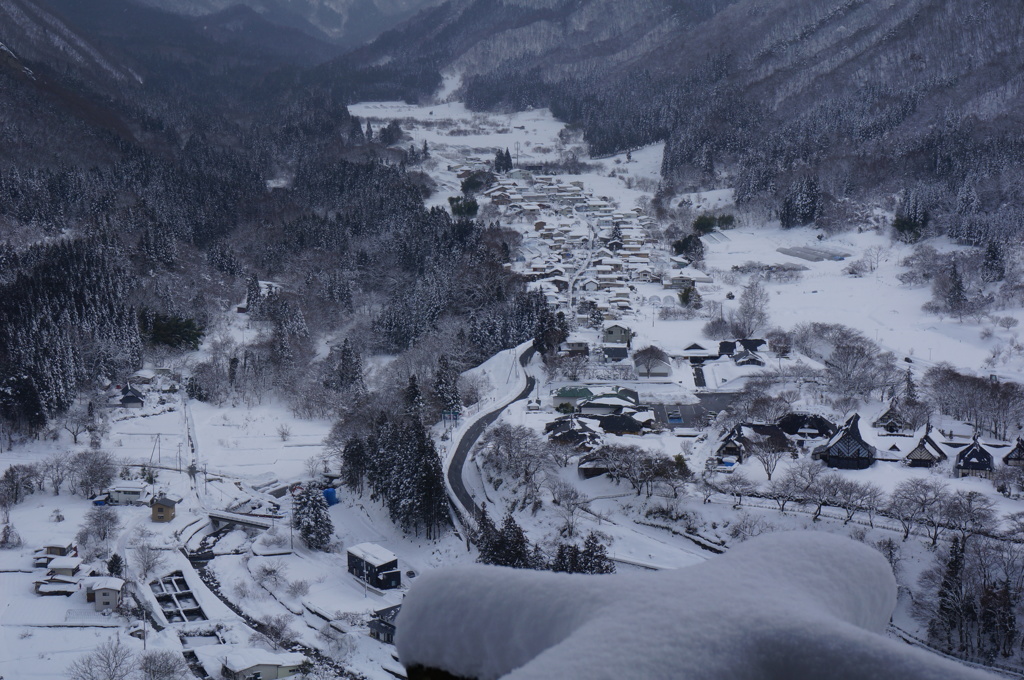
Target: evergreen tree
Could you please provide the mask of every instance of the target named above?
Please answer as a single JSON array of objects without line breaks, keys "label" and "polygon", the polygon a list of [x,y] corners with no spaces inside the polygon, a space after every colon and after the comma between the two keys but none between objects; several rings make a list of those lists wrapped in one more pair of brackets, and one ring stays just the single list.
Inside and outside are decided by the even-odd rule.
[{"label": "evergreen tree", "polygon": [[494,171],[497,173],[502,173],[508,171],[505,167],[505,161],[503,152],[500,149],[496,151],[495,156],[493,163]]},{"label": "evergreen tree", "polygon": [[964,283],[957,264],[954,259],[951,267],[948,284],[945,296],[945,302],[947,310],[962,320],[963,315],[967,309],[967,296]]},{"label": "evergreen tree", "polygon": [[958,537],[954,537],[952,541],[945,571],[937,596],[938,600],[938,607],[936,616],[929,624],[929,635],[935,639],[943,639],[948,649],[952,641],[952,633],[959,630],[963,619],[963,577],[964,557],[963,546]]},{"label": "evergreen tree", "polygon": [[247,312],[254,315],[257,311],[262,300],[262,294],[260,285],[255,275],[251,275],[247,280],[246,289],[246,302]]},{"label": "evergreen tree", "polygon": [[986,247],[985,255],[982,267],[982,279],[986,282],[991,283],[1001,281],[1005,278],[1005,265],[1002,248],[994,241],[990,241]]},{"label": "evergreen tree", "polygon": [[514,168],[512,157],[507,147],[504,154],[504,162],[505,172],[510,171]]},{"label": "evergreen tree", "polygon": [[416,375],[411,375],[403,396],[404,396],[405,414],[414,420],[418,421],[422,418],[424,406],[421,390],[418,385]]},{"label": "evergreen tree", "polygon": [[458,373],[454,370],[446,355],[439,356],[433,387],[433,393],[435,398],[443,411],[458,416],[462,410],[461,398],[458,387]]},{"label": "evergreen tree", "polygon": [[580,573],[580,549],[574,544],[571,543],[559,542],[556,552],[555,557],[550,566],[550,570],[555,572],[574,573]]},{"label": "evergreen tree", "polygon": [[418,431],[418,447],[420,458],[416,476],[419,499],[420,516],[419,520],[425,528],[427,539],[440,538],[441,531],[450,524],[447,490],[444,479],[444,470],[434,442],[426,428],[420,427]]},{"label": "evergreen tree", "polygon": [[118,553],[114,552],[108,560],[106,565],[109,576],[120,577],[123,572],[123,568],[124,566],[122,556]]},{"label": "evergreen tree", "polygon": [[535,566],[531,547],[523,529],[518,525],[509,509],[504,517],[500,531],[500,546],[497,564],[517,568],[531,568]]},{"label": "evergreen tree", "polygon": [[364,481],[369,462],[366,443],[360,437],[352,437],[346,443],[342,452],[342,479],[345,486],[355,493],[362,495]]},{"label": "evergreen tree", "polygon": [[363,367],[361,355],[354,347],[347,337],[342,344],[337,370],[337,388],[344,390],[351,389],[358,393],[365,391],[365,385],[363,381]]},{"label": "evergreen tree", "polygon": [[609,574],[615,572],[615,566],[608,556],[606,547],[601,543],[593,532],[590,532],[585,539],[580,555],[579,564],[581,572],[591,574]]},{"label": "evergreen tree", "polygon": [[500,534],[492,519],[490,518],[485,503],[477,520],[477,526],[473,537],[479,552],[477,561],[486,564],[499,564],[498,560],[501,548],[500,541]]},{"label": "evergreen tree", "polygon": [[372,141],[373,139],[373,130],[370,121],[368,120],[366,125],[366,129],[364,135],[367,142]]},{"label": "evergreen tree", "polygon": [[622,239],[623,237],[621,227],[616,223],[613,227],[611,234],[607,243],[607,246],[613,251],[617,251],[622,247],[623,243]]},{"label": "evergreen tree", "polygon": [[333,526],[325,499],[321,488],[315,484],[309,484],[301,490],[295,499],[293,513],[293,525],[298,531],[300,536],[309,548],[316,550],[325,550],[329,545],[333,537]]}]

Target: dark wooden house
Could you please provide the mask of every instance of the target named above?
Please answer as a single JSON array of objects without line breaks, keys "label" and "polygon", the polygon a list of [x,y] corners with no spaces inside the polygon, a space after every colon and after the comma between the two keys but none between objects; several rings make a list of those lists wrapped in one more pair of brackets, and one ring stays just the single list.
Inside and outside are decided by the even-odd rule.
[{"label": "dark wooden house", "polygon": [[913,429],[901,412],[898,403],[894,401],[889,406],[872,424],[873,427],[891,434],[906,432]]},{"label": "dark wooden house", "polygon": [[743,349],[733,354],[733,360],[736,365],[741,366],[764,366],[765,362],[758,353],[749,350]]},{"label": "dark wooden house", "polygon": [[945,449],[933,436],[931,427],[929,425],[918,444],[906,457],[909,467],[931,467],[947,459],[947,455]]},{"label": "dark wooden house", "polygon": [[401,574],[398,568],[397,556],[378,545],[370,543],[362,543],[347,549],[348,572],[371,586],[381,589],[391,589],[401,587]]},{"label": "dark wooden house", "polygon": [[144,405],[144,396],[140,391],[128,385],[121,390],[122,395],[119,401],[120,406],[126,408],[142,408]]},{"label": "dark wooden house", "polygon": [[725,456],[735,456],[741,464],[751,454],[755,446],[761,444],[774,451],[790,451],[794,448],[791,441],[777,425],[763,424],[742,423],[735,426],[723,436],[715,453],[719,459]]},{"label": "dark wooden house", "polygon": [[803,448],[806,443],[813,443],[831,438],[837,431],[836,425],[820,415],[805,413],[790,413],[780,419],[777,424],[780,429],[794,440],[799,448]]},{"label": "dark wooden house", "polygon": [[1008,466],[1015,467],[1024,467],[1024,441],[1019,436],[1011,450],[1007,455],[1003,457],[1003,463]]},{"label": "dark wooden house", "polygon": [[971,444],[963,448],[957,456],[954,466],[954,475],[958,478],[973,476],[991,479],[994,468],[994,456],[974,439]]},{"label": "dark wooden house", "polygon": [[577,464],[577,471],[580,478],[586,480],[606,474],[610,472],[608,461],[602,457],[597,456],[594,452],[581,457]]},{"label": "dark wooden house", "polygon": [[574,415],[559,418],[545,425],[545,432],[552,443],[569,446],[583,450],[589,450],[600,444],[601,439],[600,435],[580,418]]},{"label": "dark wooden house", "polygon": [[384,609],[375,611],[372,618],[368,624],[369,632],[370,636],[378,640],[387,644],[394,644],[395,624],[395,620],[401,608],[401,605],[395,605]]},{"label": "dark wooden house", "polygon": [[636,435],[641,434],[644,428],[643,424],[638,421],[630,415],[626,414],[599,416],[599,421],[601,429],[608,433],[619,435],[629,434]]},{"label": "dark wooden house", "polygon": [[854,414],[846,422],[832,437],[827,443],[815,449],[812,456],[825,461],[829,467],[844,469],[864,469],[872,465],[875,459],[875,450],[863,440],[859,430],[859,414]]}]

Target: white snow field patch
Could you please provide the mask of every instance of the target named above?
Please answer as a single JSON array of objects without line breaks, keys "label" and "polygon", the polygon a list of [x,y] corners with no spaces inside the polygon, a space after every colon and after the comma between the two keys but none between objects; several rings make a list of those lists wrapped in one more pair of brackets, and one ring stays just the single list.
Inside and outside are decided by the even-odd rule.
[{"label": "white snow field patch", "polygon": [[887,561],[874,549],[846,538],[814,532],[792,532],[759,537],[699,565],[674,571],[597,576],[554,574],[494,567],[459,567],[425,573],[410,590],[397,621],[396,645],[402,664],[442,669],[461,677],[490,680],[630,678],[636,680],[674,678],[698,679],[895,678],[902,680],[992,677],[882,636],[896,602],[896,583]]}]

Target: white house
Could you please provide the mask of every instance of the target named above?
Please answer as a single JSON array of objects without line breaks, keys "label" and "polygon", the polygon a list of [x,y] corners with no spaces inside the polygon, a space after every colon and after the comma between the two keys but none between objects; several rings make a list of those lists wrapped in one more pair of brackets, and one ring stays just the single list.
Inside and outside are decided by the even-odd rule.
[{"label": "white house", "polygon": [[153,495],[152,486],[141,480],[125,480],[117,483],[108,488],[106,492],[108,499],[108,503],[115,505],[135,505],[148,504]]},{"label": "white house", "polygon": [[122,579],[114,577],[97,577],[86,583],[86,597],[88,602],[92,602],[97,612],[115,608],[120,604],[124,583]]}]

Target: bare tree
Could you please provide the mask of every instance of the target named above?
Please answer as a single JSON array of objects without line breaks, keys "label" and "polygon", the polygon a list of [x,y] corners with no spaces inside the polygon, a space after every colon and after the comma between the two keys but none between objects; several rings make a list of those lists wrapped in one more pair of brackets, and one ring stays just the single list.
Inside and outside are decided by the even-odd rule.
[{"label": "bare tree", "polygon": [[279,560],[274,560],[261,563],[253,573],[253,577],[257,584],[266,589],[268,584],[275,587],[279,586],[284,581],[285,573],[285,565]]},{"label": "bare tree", "polygon": [[781,476],[770,482],[768,488],[768,492],[771,497],[777,504],[781,513],[785,513],[786,507],[789,502],[797,501],[801,498],[804,488],[803,484],[798,473],[794,468],[790,468]]},{"label": "bare tree", "polygon": [[566,380],[573,381],[579,380],[585,375],[590,363],[590,359],[588,355],[582,354],[569,355],[558,360],[557,366]]},{"label": "bare tree", "polygon": [[305,470],[310,480],[317,480],[322,478],[322,475],[329,471],[329,467],[331,460],[334,456],[329,452],[322,452],[313,455],[306,459],[305,464]]},{"label": "bare tree", "polygon": [[767,436],[761,435],[754,435],[750,440],[749,453],[760,462],[766,473],[769,483],[772,479],[772,476],[779,462],[790,453],[786,449],[775,444]]},{"label": "bare tree", "polygon": [[994,528],[996,515],[994,502],[977,491],[967,491],[959,490],[946,500],[944,511],[944,518],[949,528],[955,531],[960,535],[961,543],[965,545],[970,537]]},{"label": "bare tree", "polygon": [[826,468],[819,462],[804,458],[800,460],[787,471],[787,474],[792,473],[801,494],[807,494],[810,488],[815,485],[820,477],[826,474]]},{"label": "bare tree", "polygon": [[736,313],[730,315],[730,324],[734,335],[739,338],[750,338],[759,330],[765,327],[769,321],[767,312],[769,301],[769,296],[762,283],[758,279],[753,279],[744,287],[739,299],[739,307]]},{"label": "bare tree", "polygon": [[165,565],[166,558],[162,551],[155,548],[149,545],[143,544],[134,548],[134,564],[141,580],[146,581],[150,575],[154,574]]},{"label": "bare tree", "polygon": [[141,654],[138,661],[139,674],[143,680],[183,680],[189,676],[189,669],[182,655],[172,650],[151,650]]},{"label": "bare tree", "polygon": [[926,483],[914,487],[915,493],[914,500],[918,503],[920,522],[924,527],[928,536],[932,541],[932,546],[936,546],[941,533],[946,529],[947,513],[947,506],[951,498],[946,483],[936,480],[922,480]]},{"label": "bare tree", "polygon": [[89,497],[107,487],[116,476],[118,467],[114,457],[105,451],[97,450],[92,450],[79,453],[74,456],[72,467],[74,485],[82,495]]},{"label": "bare tree", "polygon": [[874,529],[874,518],[877,513],[885,504],[886,497],[885,493],[880,487],[873,483],[869,482],[862,483],[863,491],[860,501],[862,510],[867,514],[870,526]]},{"label": "bare tree", "polygon": [[81,405],[77,405],[69,409],[65,416],[63,422],[63,428],[71,434],[73,438],[73,443],[77,446],[79,436],[88,430],[94,419],[89,414],[87,408]]},{"label": "bare tree", "polygon": [[579,450],[572,446],[567,444],[551,443],[549,447],[549,451],[552,458],[559,466],[566,467],[572,459],[579,454]]},{"label": "bare tree", "polygon": [[69,680],[128,680],[135,672],[134,654],[119,639],[115,638],[101,644],[92,652],[74,661],[68,669]]},{"label": "bare tree", "polygon": [[269,615],[261,618],[256,632],[251,637],[252,642],[268,642],[275,650],[291,641],[294,635],[290,627],[290,617],[283,615]]},{"label": "bare tree", "polygon": [[83,528],[93,537],[102,542],[105,541],[120,529],[121,525],[121,520],[116,510],[109,506],[94,506],[85,513]]},{"label": "bare tree", "polygon": [[753,515],[743,510],[729,528],[729,534],[732,538],[740,541],[744,541],[748,539],[774,530],[774,526],[762,517]]},{"label": "bare tree", "polygon": [[503,424],[491,430],[482,442],[486,449],[486,460],[500,472],[507,472],[524,483],[525,500],[529,501],[535,498],[538,488],[537,474],[552,464],[551,445],[533,430],[523,426],[514,426]]},{"label": "bare tree", "polygon": [[816,522],[820,517],[822,510],[825,505],[835,505],[844,479],[835,473],[828,473],[818,477],[806,492],[808,499],[815,505],[815,509],[812,519]]},{"label": "bare tree", "polygon": [[703,504],[709,503],[712,496],[719,491],[716,485],[707,478],[702,478],[697,485],[698,489],[701,494]]},{"label": "bare tree", "polygon": [[556,478],[549,485],[553,498],[553,502],[557,507],[557,512],[565,519],[564,532],[567,537],[574,537],[576,530],[576,524],[580,513],[588,509],[590,498],[571,484]]},{"label": "bare tree", "polygon": [[756,490],[756,484],[750,480],[739,470],[727,475],[721,483],[722,490],[737,499],[733,507],[738,507],[742,505],[742,501],[744,496],[749,494]]},{"label": "bare tree", "polygon": [[660,455],[652,453],[640,447],[633,445],[608,445],[600,448],[595,454],[607,463],[611,477],[618,479],[625,479],[631,486],[638,496],[646,490],[649,497],[653,490],[653,483],[666,475],[668,471],[666,467],[669,461]]},{"label": "bare tree", "polygon": [[643,374],[649,377],[652,370],[660,363],[669,363],[670,358],[666,352],[656,346],[650,345],[635,352],[634,357],[635,364],[643,369]]},{"label": "bare tree", "polygon": [[63,452],[57,452],[45,459],[42,463],[41,469],[43,473],[50,485],[54,495],[59,495],[61,487],[71,472],[71,467],[72,457],[69,453]]},{"label": "bare tree", "polygon": [[941,502],[946,494],[944,482],[916,478],[900,482],[894,489],[890,497],[887,513],[899,521],[903,529],[903,540],[907,539],[915,526],[922,523],[930,526],[929,537],[933,536],[933,546],[937,541],[938,535],[941,531]]}]

